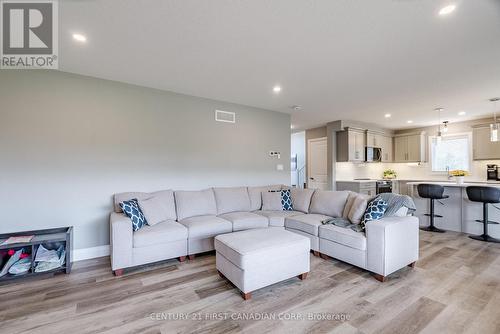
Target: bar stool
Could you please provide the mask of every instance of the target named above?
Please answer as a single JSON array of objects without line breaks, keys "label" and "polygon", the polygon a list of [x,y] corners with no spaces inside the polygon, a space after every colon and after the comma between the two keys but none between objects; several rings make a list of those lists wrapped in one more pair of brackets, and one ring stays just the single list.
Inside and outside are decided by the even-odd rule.
[{"label": "bar stool", "polygon": [[495,188],[491,187],[481,186],[470,186],[466,188],[467,195],[470,201],[483,203],[483,234],[475,236],[470,236],[470,238],[477,240],[489,242],[500,243],[500,240],[492,237],[488,235],[488,224],[495,224],[496,222],[489,221],[488,216],[488,204],[500,203],[500,189]]},{"label": "bar stool", "polygon": [[449,195],[443,195],[444,191],[444,187],[440,185],[432,184],[419,184],[417,188],[419,196],[423,198],[427,198],[430,199],[430,213],[424,215],[430,217],[430,225],[427,227],[420,227],[421,230],[427,231],[431,232],[444,233],[445,231],[434,226],[434,218],[441,218],[444,216],[435,214],[434,205],[434,201],[449,198]]}]

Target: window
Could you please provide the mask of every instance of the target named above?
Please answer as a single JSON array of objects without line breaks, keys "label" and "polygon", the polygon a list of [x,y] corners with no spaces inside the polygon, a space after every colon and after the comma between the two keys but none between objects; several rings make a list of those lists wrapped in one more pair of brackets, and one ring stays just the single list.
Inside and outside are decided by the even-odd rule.
[{"label": "window", "polygon": [[462,134],[458,135],[443,136],[441,141],[439,143],[436,137],[430,137],[430,145],[431,147],[430,152],[431,156],[430,158],[433,172],[445,172],[447,169],[452,170],[460,169],[461,170],[470,171],[471,159],[471,138],[470,134]]}]

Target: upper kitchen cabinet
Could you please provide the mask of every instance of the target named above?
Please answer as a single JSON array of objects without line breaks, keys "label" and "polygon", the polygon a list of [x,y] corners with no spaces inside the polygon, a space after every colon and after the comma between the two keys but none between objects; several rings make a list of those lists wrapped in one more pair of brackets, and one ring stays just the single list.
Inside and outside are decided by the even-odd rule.
[{"label": "upper kitchen cabinet", "polygon": [[382,150],[382,154],[381,161],[384,162],[392,162],[393,160],[393,138],[388,136],[382,136],[382,144],[381,148]]},{"label": "upper kitchen cabinet", "polygon": [[366,134],[366,146],[371,147],[376,147],[381,148],[381,162],[393,162],[393,141],[392,137],[379,133],[368,130]]},{"label": "upper kitchen cabinet", "polygon": [[407,135],[399,135],[394,138],[394,162],[421,162],[425,161],[425,138],[424,134],[409,134]]},{"label": "upper kitchen cabinet", "polygon": [[384,136],[375,132],[367,131],[366,136],[366,146],[371,147],[382,147]]},{"label": "upper kitchen cabinet", "polygon": [[371,147],[378,147],[382,149],[382,153],[381,160],[383,162],[392,162],[393,157],[392,150],[392,137],[388,136],[384,134],[375,132],[368,130],[366,133],[366,146]]},{"label": "upper kitchen cabinet", "polygon": [[473,128],[473,160],[491,160],[500,159],[500,142],[491,142],[490,137],[490,129],[489,125],[484,125]]},{"label": "upper kitchen cabinet", "polygon": [[348,130],[336,132],[337,146],[337,162],[365,162],[365,148],[366,144],[365,137],[365,131],[358,129],[348,128]]}]

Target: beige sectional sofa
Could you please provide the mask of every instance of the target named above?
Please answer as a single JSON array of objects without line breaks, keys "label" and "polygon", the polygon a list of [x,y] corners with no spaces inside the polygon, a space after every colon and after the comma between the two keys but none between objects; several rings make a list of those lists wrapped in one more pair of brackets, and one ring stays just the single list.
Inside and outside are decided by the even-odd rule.
[{"label": "beige sectional sofa", "polygon": [[[345,208],[350,192],[342,191],[325,191],[305,189],[291,189],[291,195],[294,211],[263,210],[262,193],[281,189],[285,186],[274,185],[262,187],[246,187],[214,188],[198,191],[163,191],[152,193],[121,193],[114,196],[114,211],[110,217],[111,260],[113,269],[118,276],[124,269],[149,263],[178,257],[181,262],[188,255],[191,259],[196,254],[214,250],[214,237],[222,234],[257,228],[281,228],[308,237],[311,242],[311,250],[317,255],[330,256],[368,270],[376,274],[378,279],[383,281],[387,275],[415,262],[418,258],[418,218],[409,216],[385,217],[377,221],[367,222],[366,233],[356,232],[348,228],[321,224],[324,220],[334,217],[346,217]],[[121,212],[119,203],[134,198],[140,200],[158,196],[165,205],[161,209],[162,221],[152,226],[146,226],[133,233],[130,219]]]}]

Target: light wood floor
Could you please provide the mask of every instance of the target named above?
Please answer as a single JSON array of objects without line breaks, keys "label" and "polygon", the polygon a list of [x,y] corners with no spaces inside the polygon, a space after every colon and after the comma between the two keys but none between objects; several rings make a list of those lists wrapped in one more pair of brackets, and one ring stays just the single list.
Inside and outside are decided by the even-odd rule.
[{"label": "light wood floor", "polygon": [[[214,255],[205,255],[184,263],[170,261],[154,267],[128,273],[118,278],[111,274],[108,258],[77,262],[71,275],[61,275],[37,281],[26,281],[0,286],[0,333],[199,333],[203,332],[220,333],[428,333],[500,333],[500,245],[481,243],[458,233],[432,234],[421,232],[421,256],[415,269],[406,268],[390,276],[386,283],[381,283],[372,278],[369,273],[335,260],[326,261],[311,255],[311,271],[305,282],[295,278],[255,292],[251,301],[243,301],[237,290],[217,275]],[[305,320],[282,319],[284,317],[306,317],[310,314],[319,315],[344,314],[348,320],[325,319]],[[250,321],[242,316],[275,316],[276,320]],[[165,319],[174,316],[189,315],[189,320]],[[151,319],[151,313],[164,319]]]}]

